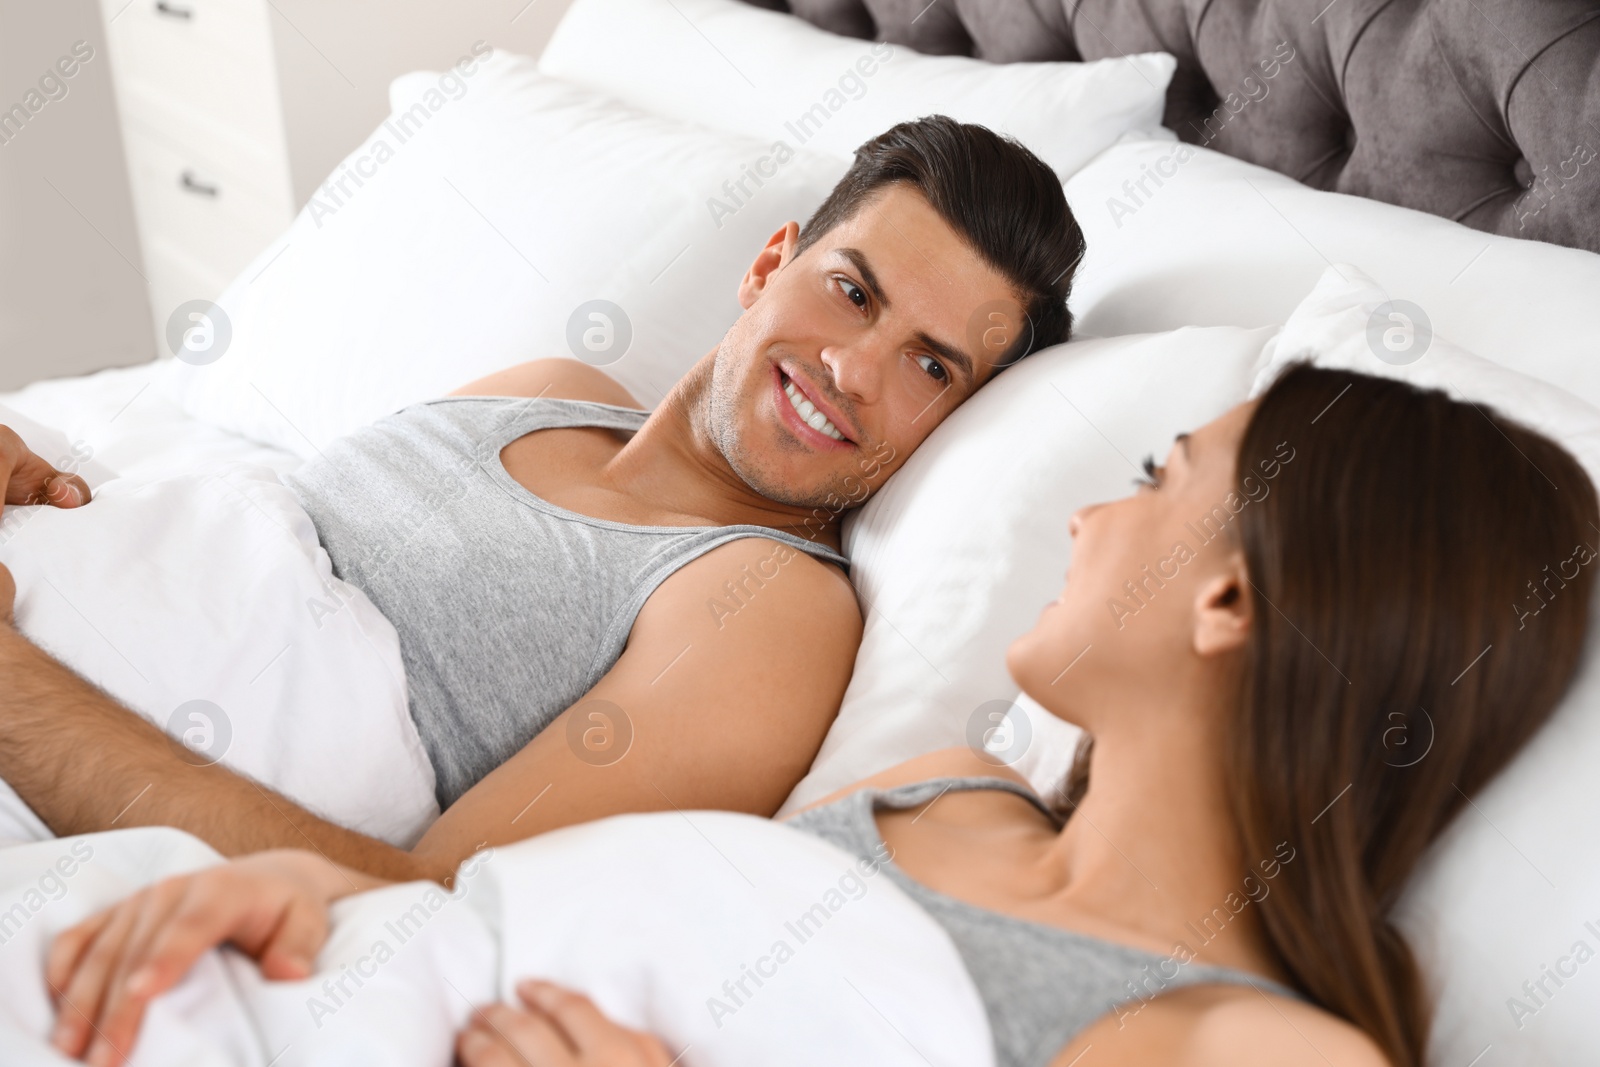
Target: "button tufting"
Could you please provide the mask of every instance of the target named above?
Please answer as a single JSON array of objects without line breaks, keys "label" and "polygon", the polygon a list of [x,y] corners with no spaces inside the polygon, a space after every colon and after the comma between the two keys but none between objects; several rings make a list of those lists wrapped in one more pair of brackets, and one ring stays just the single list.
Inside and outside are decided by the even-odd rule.
[{"label": "button tufting", "polygon": [[[1531,236],[1528,219],[1539,214],[1537,236],[1545,241],[1600,250],[1600,95],[1582,91],[1596,76],[1594,13],[1600,0],[1359,0],[1354,4],[1315,0],[1315,19],[1288,18],[1306,5],[1288,0],[952,0],[744,0],[803,11],[802,17],[836,31],[841,11],[882,13],[881,38],[932,52],[961,51],[1004,62],[997,49],[1026,50],[1029,62],[1042,60],[1039,34],[1061,35],[1061,47],[1089,62],[1146,51],[1166,51],[1178,58],[1161,121],[1182,139],[1296,175],[1320,188],[1354,192],[1513,236]],[[1518,94],[1518,133],[1540,162],[1526,160],[1510,129],[1513,90]],[[1515,48],[1480,24],[1515,18]]]}]

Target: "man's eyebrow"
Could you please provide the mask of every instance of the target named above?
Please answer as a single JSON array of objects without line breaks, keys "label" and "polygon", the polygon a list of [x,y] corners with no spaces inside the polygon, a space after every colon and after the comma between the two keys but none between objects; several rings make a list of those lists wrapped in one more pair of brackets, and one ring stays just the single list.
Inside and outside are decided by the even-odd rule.
[{"label": "man's eyebrow", "polygon": [[877,277],[863,252],[854,247],[844,246],[835,250],[850,260],[862,277],[864,285],[880,305],[886,310],[892,306],[890,300],[885,294]]},{"label": "man's eyebrow", "polygon": [[957,367],[970,385],[975,379],[975,372],[972,360],[965,352],[933,337],[920,329],[915,335],[918,343],[933,350],[942,360]]},{"label": "man's eyebrow", "polygon": [[[974,361],[961,349],[935,338],[923,331],[917,331],[916,338],[918,343],[930,349],[944,361],[955,366],[970,385],[976,378]],[[864,253],[855,247],[841,246],[835,250],[848,259],[861,275],[863,284],[882,308],[887,310],[892,306]]]},{"label": "man's eyebrow", "polygon": [[1187,432],[1181,432],[1175,435],[1175,443],[1181,445],[1186,460],[1192,460],[1192,457],[1189,442],[1190,434]]}]

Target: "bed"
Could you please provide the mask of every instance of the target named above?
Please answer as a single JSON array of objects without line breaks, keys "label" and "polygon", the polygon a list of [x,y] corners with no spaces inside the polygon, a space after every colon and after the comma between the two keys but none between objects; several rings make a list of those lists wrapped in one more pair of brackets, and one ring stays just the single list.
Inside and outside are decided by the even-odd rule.
[{"label": "bed", "polygon": [[[97,577],[148,567],[172,599],[215,597],[222,573],[265,570],[258,552],[275,552],[284,605],[329,594],[311,536],[256,542],[237,532],[264,512],[295,525],[270,479],[369,419],[520,359],[565,352],[606,368],[646,402],[655,402],[738,314],[730,293],[752,250],[788,218],[805,219],[866,134],[936,109],[1018,136],[1058,172],[1090,245],[1072,300],[1079,327],[1072,344],[1032,356],[955,414],[845,529],[867,631],[840,717],[786,811],[917,753],[973,742],[990,748],[1050,791],[1066,772],[1076,734],[1020,697],[1001,667],[1005,644],[1028,625],[1068,562],[1061,531],[1076,506],[1122,492],[1135,458],[1250,394],[1294,355],[1405,377],[1499,406],[1562,439],[1600,481],[1600,180],[1592,160],[1600,145],[1600,8],[1577,2],[1112,3],[663,0],[576,0],[539,62],[463,48],[463,68],[404,76],[391,89],[392,117],[344,162],[297,220],[218,301],[232,338],[226,351],[31,386],[0,401],[47,458],[77,466],[95,486],[172,487],[197,469],[259,472],[214,476],[191,530],[145,531],[114,546],[74,538],[26,508],[0,526],[0,558],[19,571],[19,618],[78,654],[85,674],[164,724],[198,692],[131,677],[128,661],[179,660],[171,633],[88,633]],[[1590,769],[1600,753],[1600,651],[1592,635],[1583,673],[1557,718],[1432,851],[1397,913],[1421,956],[1438,1010],[1431,1064],[1584,1063],[1599,1036],[1600,986],[1582,970],[1550,997],[1524,991],[1583,944],[1600,950],[1600,852],[1587,818],[1600,804]],[[229,761],[391,841],[412,839],[430,819],[427,773],[390,686],[332,747],[268,720],[270,711],[333,685],[303,620],[243,619],[238,603],[214,606],[242,661],[206,681],[234,731]],[[382,627],[351,598],[331,624],[372,690],[383,690]],[[571,317],[597,299],[623,314],[633,342],[602,352],[572,344]],[[468,919],[428,957],[450,975],[472,974],[497,945]],[[136,884],[156,852],[180,866],[208,861],[184,842],[130,846],[107,884]],[[1368,330],[1403,313],[1408,346],[1384,358]],[[397,977],[436,1041],[453,1016]],[[644,1023],[667,1011],[612,989],[601,1003]],[[41,825],[13,803],[9,837],[51,848]],[[213,1062],[267,1062],[218,1037]],[[378,735],[395,740],[352,767],[342,756]],[[204,997],[173,1007],[175,1034],[206,1007]],[[905,1026],[941,1023],[910,1011]]]}]

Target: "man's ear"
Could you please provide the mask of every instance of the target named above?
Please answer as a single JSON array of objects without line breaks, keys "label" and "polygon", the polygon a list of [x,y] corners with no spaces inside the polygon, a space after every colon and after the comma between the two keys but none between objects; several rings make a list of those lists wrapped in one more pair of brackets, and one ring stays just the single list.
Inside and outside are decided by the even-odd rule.
[{"label": "man's ear", "polygon": [[790,220],[783,228],[773,234],[741,281],[738,292],[738,299],[743,308],[750,308],[765,288],[771,276],[794,258],[799,234],[799,223]]},{"label": "man's ear", "polygon": [[1193,643],[1196,653],[1202,656],[1212,656],[1242,649],[1248,639],[1253,621],[1253,603],[1242,554],[1235,552],[1230,555],[1225,570],[1203,584],[1195,599]]}]

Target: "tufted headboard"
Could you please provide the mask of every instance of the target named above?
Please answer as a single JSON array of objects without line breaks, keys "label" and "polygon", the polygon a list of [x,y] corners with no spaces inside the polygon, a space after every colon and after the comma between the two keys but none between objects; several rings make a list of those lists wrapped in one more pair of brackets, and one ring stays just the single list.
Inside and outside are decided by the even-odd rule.
[{"label": "tufted headboard", "polygon": [[[1167,95],[1164,123],[1182,138],[1281,172],[1317,188],[1359,195],[1448,217],[1481,230],[1600,251],[1600,0],[748,0],[760,6],[788,11],[837,34],[894,42],[928,54],[961,54],[995,62],[1098,59],[1161,50],[1177,56],[1178,69]],[[1272,69],[1270,95],[1259,75]]]}]

